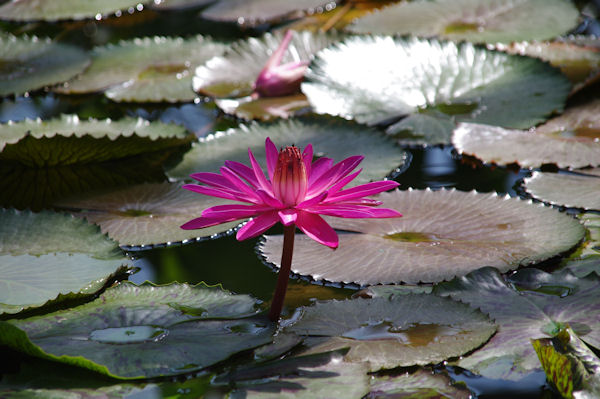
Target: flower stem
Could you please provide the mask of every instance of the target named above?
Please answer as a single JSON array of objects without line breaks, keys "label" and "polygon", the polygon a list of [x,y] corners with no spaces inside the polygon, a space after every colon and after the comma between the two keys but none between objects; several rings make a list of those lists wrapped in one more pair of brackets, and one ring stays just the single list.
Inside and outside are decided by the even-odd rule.
[{"label": "flower stem", "polygon": [[284,226],[284,237],[282,254],[281,265],[278,276],[277,284],[273,298],[269,314],[269,319],[276,322],[279,318],[283,307],[285,295],[291,269],[293,251],[295,234],[295,225],[292,224],[288,226]]}]

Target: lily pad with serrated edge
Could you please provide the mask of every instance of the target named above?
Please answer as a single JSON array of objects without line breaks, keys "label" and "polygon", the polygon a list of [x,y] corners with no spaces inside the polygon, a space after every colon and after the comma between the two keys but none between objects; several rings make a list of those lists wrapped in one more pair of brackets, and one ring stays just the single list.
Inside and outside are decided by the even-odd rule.
[{"label": "lily pad with serrated edge", "polygon": [[33,37],[17,37],[12,35],[0,34],[0,62],[2,66],[0,73],[0,96],[21,94],[66,81],[84,70],[90,64],[90,58],[83,50],[76,47],[60,43],[53,42],[49,39]]},{"label": "lily pad with serrated edge", "polygon": [[248,148],[250,148],[261,165],[266,169],[265,152],[265,138],[270,137],[277,147],[293,145],[303,148],[308,144],[312,143],[316,157],[326,156],[338,162],[350,156],[361,154],[365,156],[360,166],[364,169],[351,184],[361,184],[373,180],[380,180],[392,171],[406,168],[410,162],[410,154],[395,145],[393,141],[374,129],[359,125],[353,122],[335,118],[317,117],[308,117],[295,119],[283,120],[272,123],[252,123],[202,138],[184,157],[181,163],[167,172],[168,176],[175,179],[185,179],[192,173],[201,171],[208,172],[217,172],[226,159],[249,164],[248,155]]},{"label": "lily pad with serrated edge", "polygon": [[130,262],[122,253],[115,242],[100,233],[98,227],[70,215],[51,212],[34,213],[27,211],[22,212],[10,209],[0,209],[0,314],[5,313],[11,314],[35,307],[88,295],[95,294],[117,275],[124,274]]},{"label": "lily pad with serrated edge", "polygon": [[[576,245],[584,236],[584,228],[577,220],[552,208],[519,199],[489,194],[451,190],[412,190],[381,193],[377,198],[384,202],[381,206],[397,210],[403,214],[402,218],[379,219],[346,219],[329,217],[327,220],[332,227],[346,232],[339,234],[339,246],[334,252],[298,233],[294,251],[292,272],[319,280],[367,285],[405,282],[410,283],[443,281],[464,275],[483,266],[492,265],[504,272],[547,259],[566,251]],[[283,236],[268,236],[259,246],[260,252],[268,262],[278,267]]]},{"label": "lily pad with serrated edge", "polygon": [[0,160],[9,161],[16,161],[27,166],[42,167],[62,165],[85,164],[102,162],[183,145],[191,141],[196,137],[187,134],[185,128],[172,124],[167,124],[128,117],[113,121],[109,119],[103,120],[90,119],[81,121],[76,115],[62,115],[61,117],[47,120],[27,120],[0,124]]},{"label": "lily pad with serrated edge", "polygon": [[426,369],[419,369],[412,373],[406,373],[382,375],[374,375],[371,381],[370,394],[365,397],[368,399],[386,399],[401,398],[405,399],[436,398],[468,399],[472,398],[471,392],[465,387],[459,384],[454,384],[446,372],[436,372]]},{"label": "lily pad with serrated edge", "polygon": [[[305,75],[302,90],[317,113],[337,115],[371,125],[390,125],[386,131],[402,141],[426,144],[449,143],[452,132],[452,121],[469,121],[515,128],[528,128],[543,121],[552,112],[561,111],[570,89],[570,83],[558,70],[539,60],[492,51],[469,43],[456,43],[407,37],[395,38],[384,36],[354,36],[318,52]],[[407,125],[402,117],[429,116]]]},{"label": "lily pad with serrated edge", "polygon": [[[298,321],[285,329],[299,335],[316,338],[315,346],[309,349],[310,353],[321,352],[350,346],[350,352],[345,356],[345,360],[351,362],[368,362],[371,371],[387,368],[403,367],[441,362],[449,358],[459,356],[478,347],[487,341],[496,329],[493,323],[481,312],[464,304],[432,295],[422,294],[410,294],[392,298],[352,299],[353,300],[318,302],[310,307],[303,307]],[[310,341],[305,340],[305,345],[310,345]]]},{"label": "lily pad with serrated edge", "polygon": [[600,168],[587,169],[579,170],[577,174],[573,173],[562,173],[534,172],[531,177],[524,179],[524,189],[535,198],[548,203],[587,210],[600,210]]},{"label": "lily pad with serrated edge", "polygon": [[202,17],[207,19],[226,22],[233,22],[242,25],[253,26],[268,22],[273,22],[288,17],[296,17],[304,12],[310,13],[322,12],[326,9],[331,9],[335,7],[336,1],[320,0],[255,0],[251,2],[244,0],[219,0],[205,9],[201,14]]},{"label": "lily pad with serrated edge", "polygon": [[9,1],[0,6],[0,20],[5,20],[21,22],[34,21],[39,21],[78,20],[95,18],[99,15],[101,17],[122,10],[132,9],[140,11],[144,5],[152,0],[90,0],[83,2],[75,0],[55,0],[51,1],[29,0],[20,0],[18,1]]},{"label": "lily pad with serrated edge", "polygon": [[173,284],[165,286],[156,286],[149,284],[138,286],[128,283],[122,283],[115,287],[108,289],[94,301],[78,307],[28,319],[0,322],[0,343],[34,356],[82,367],[116,378],[146,378],[182,374],[201,369],[223,360],[236,353],[263,345],[272,340],[273,325],[259,317],[247,318],[256,312],[256,301],[247,295],[233,295],[218,288],[199,285]]},{"label": "lily pad with serrated edge", "polygon": [[188,39],[161,37],[144,37],[92,49],[92,63],[85,72],[55,90],[65,94],[76,94],[103,91],[111,99],[117,101],[146,102],[167,102],[190,101],[195,97],[192,87],[192,76],[195,68],[211,58],[223,52],[228,47],[209,38],[199,35]]},{"label": "lily pad with serrated edge", "polygon": [[484,268],[448,282],[437,285],[434,289],[435,294],[446,295],[477,308],[491,317],[498,326],[498,331],[487,344],[478,350],[458,361],[457,365],[489,378],[512,380],[518,380],[541,367],[529,340],[552,336],[560,326],[568,323],[586,343],[597,347],[600,343],[600,277],[594,273],[579,279],[567,271],[549,274],[537,269],[524,269],[512,274],[507,282],[495,268]]},{"label": "lily pad with serrated edge", "polygon": [[407,34],[424,37],[431,37],[435,36],[458,41],[482,42],[489,43],[547,39],[564,34],[577,26],[579,17],[578,9],[568,0],[437,0],[432,1],[418,0],[411,2],[404,2],[390,6],[359,19],[348,28],[354,33]]},{"label": "lily pad with serrated edge", "polygon": [[142,184],[69,199],[56,203],[61,207],[78,211],[74,214],[100,226],[102,231],[117,242],[123,247],[137,247],[148,248],[156,245],[195,241],[217,237],[231,232],[240,223],[236,221],[196,230],[184,230],[179,227],[190,220],[200,216],[203,210],[213,206],[232,203],[230,201],[214,197],[206,196],[183,189],[180,184],[165,183]]}]

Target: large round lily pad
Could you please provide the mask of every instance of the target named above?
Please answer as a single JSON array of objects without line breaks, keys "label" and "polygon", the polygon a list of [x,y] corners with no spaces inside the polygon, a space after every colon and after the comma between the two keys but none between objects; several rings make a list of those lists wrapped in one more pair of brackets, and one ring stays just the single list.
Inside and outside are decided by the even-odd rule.
[{"label": "large round lily pad", "polygon": [[205,208],[230,203],[230,201],[213,197],[200,195],[181,188],[180,184],[162,183],[152,183],[133,186],[61,201],[58,205],[66,208],[79,210],[75,215],[86,219],[100,226],[103,232],[124,247],[151,247],[158,244],[169,244],[213,238],[232,231],[240,222],[224,223],[216,226],[195,230],[184,230],[179,227],[186,222],[200,215]]},{"label": "large round lily pad", "polygon": [[532,176],[524,180],[524,189],[535,198],[548,203],[570,207],[581,208],[585,210],[600,210],[600,168],[581,170],[579,174],[569,173],[560,174],[554,173],[538,172],[534,172]]},{"label": "large round lily pad", "polygon": [[0,212],[0,313],[16,313],[32,307],[38,307],[48,302],[53,302],[96,293],[118,274],[123,274],[130,262],[121,252],[116,243],[100,233],[98,227],[66,214],[50,212],[33,213],[28,211],[21,212],[3,208]]},{"label": "large round lily pad", "polygon": [[97,18],[99,19],[108,14],[123,10],[141,11],[144,4],[152,0],[88,0],[84,1],[72,0],[54,0],[50,1],[36,0],[19,0],[5,2],[0,8],[0,19],[24,22],[42,20],[46,21],[69,20],[77,20],[89,18]]},{"label": "large round lily pad", "polygon": [[[547,259],[570,249],[584,237],[584,228],[577,220],[552,208],[518,199],[490,194],[449,190],[410,190],[382,193],[378,198],[385,207],[395,209],[403,214],[403,218],[387,219],[352,219],[328,218],[328,222],[335,228],[349,232],[339,234],[339,248],[334,251],[319,245],[313,245],[305,235],[297,235],[292,272],[319,280],[360,284],[436,282],[463,275],[483,266],[492,265],[504,272]],[[278,265],[282,244],[282,236],[268,236],[259,249],[268,262]]]},{"label": "large round lily pad", "polygon": [[214,56],[222,53],[226,49],[225,45],[199,35],[188,39],[160,37],[139,38],[92,49],[92,63],[85,72],[55,90],[67,94],[104,91],[109,98],[116,101],[152,102],[168,101],[172,102],[193,100],[195,95],[192,89],[192,75],[195,68]]},{"label": "large round lily pad", "polygon": [[[49,39],[45,39],[34,37],[17,37],[0,33],[0,62],[2,66],[0,73],[0,96],[23,93],[66,81],[84,70],[90,64],[90,57],[82,50],[74,46],[53,42]],[[4,4],[4,7],[11,4],[17,4],[21,2],[9,2]],[[0,19],[2,10],[0,6]]]},{"label": "large round lily pad", "polygon": [[127,283],[123,283],[106,291],[95,301],[72,309],[22,320],[0,322],[0,343],[35,356],[87,368],[117,378],[145,378],[186,373],[206,367],[223,360],[235,353],[271,342],[273,329],[269,322],[260,318],[243,318],[255,313],[256,301],[245,295],[232,295],[218,288],[173,284],[161,287],[148,284],[137,286]]},{"label": "large round lily pad", "polygon": [[172,170],[166,171],[169,178],[184,179],[194,172],[218,172],[226,159],[248,164],[248,148],[250,148],[261,165],[266,168],[264,140],[269,136],[277,147],[293,145],[303,148],[311,142],[316,156],[324,156],[339,161],[353,155],[364,155],[365,159],[360,163],[363,170],[351,184],[362,184],[372,180],[380,180],[395,170],[406,169],[410,161],[410,154],[400,148],[390,139],[373,129],[343,119],[318,117],[307,117],[298,119],[282,120],[272,123],[254,123],[208,136],[193,146],[191,151],[185,154],[183,161]]},{"label": "large round lily pad", "polygon": [[511,276],[508,282],[494,268],[485,268],[449,282],[434,287],[434,293],[446,295],[477,308],[486,313],[498,324],[498,331],[485,346],[459,361],[458,365],[489,378],[513,380],[519,380],[527,374],[541,367],[530,340],[551,336],[562,326],[569,324],[583,340],[597,348],[600,343],[600,311],[599,290],[600,278],[594,272],[583,278],[578,278],[568,272],[549,274],[536,269],[524,269]]},{"label": "large round lily pad", "polygon": [[338,115],[372,125],[391,125],[386,130],[400,139],[420,143],[449,143],[454,121],[469,121],[516,128],[528,128],[545,120],[546,116],[556,111],[561,111],[570,87],[569,81],[556,69],[537,59],[521,57],[493,51],[467,43],[444,42],[414,38],[394,38],[386,36],[355,36],[327,48],[318,53],[308,69],[302,88],[316,112]]},{"label": "large round lily pad", "polygon": [[369,362],[372,371],[384,368],[389,368],[437,363],[449,358],[459,356],[485,343],[495,331],[495,326],[484,314],[464,304],[427,294],[414,294],[394,298],[352,299],[354,300],[318,302],[314,306],[302,308],[302,313],[298,321],[286,329],[300,335],[320,338],[316,347],[310,349],[312,353],[346,347],[351,348],[345,359],[352,362]]},{"label": "large round lily pad", "polygon": [[255,0],[251,1],[243,0],[218,0],[204,10],[201,15],[207,19],[237,23],[241,25],[256,25],[267,22],[271,22],[286,17],[293,17],[305,11],[309,13],[320,12],[335,7],[335,1],[321,0]]},{"label": "large round lily pad", "polygon": [[349,29],[355,33],[408,34],[424,37],[431,37],[435,36],[458,41],[484,42],[489,43],[547,39],[564,34],[577,26],[579,15],[577,8],[568,0],[435,0],[416,0],[411,2],[401,2],[359,19]]}]

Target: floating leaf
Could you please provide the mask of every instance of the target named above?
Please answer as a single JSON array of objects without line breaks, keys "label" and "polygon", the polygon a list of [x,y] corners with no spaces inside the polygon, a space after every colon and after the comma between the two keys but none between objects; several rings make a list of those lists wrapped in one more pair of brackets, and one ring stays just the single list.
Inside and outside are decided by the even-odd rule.
[{"label": "floating leaf", "polygon": [[524,269],[512,275],[509,282],[505,281],[497,270],[492,268],[484,268],[447,283],[442,283],[434,288],[434,293],[448,296],[477,308],[486,313],[498,324],[498,331],[484,347],[457,362],[459,366],[489,378],[517,380],[540,367],[530,340],[554,335],[562,325],[569,324],[579,336],[587,342],[597,347],[600,343],[600,302],[598,298],[600,290],[600,277],[594,273],[582,278],[577,278],[568,271],[552,274],[535,269]]},{"label": "floating leaf", "polygon": [[566,326],[559,331],[553,338],[544,338],[531,341],[548,379],[561,394],[564,398],[592,398],[600,395],[600,359],[585,344],[570,327]]},{"label": "floating leaf", "polygon": [[56,90],[61,93],[74,94],[104,91],[109,98],[116,101],[158,102],[166,101],[173,102],[194,100],[195,95],[192,89],[192,73],[195,68],[214,56],[223,52],[226,48],[224,44],[215,42],[211,39],[199,35],[188,39],[160,37],[137,38],[129,41],[123,41],[116,45],[109,45],[95,48],[92,52],[92,64],[85,72]]},{"label": "floating leaf", "polygon": [[216,0],[162,0],[162,2],[151,4],[152,9],[163,10],[183,10],[191,8],[202,7],[214,2]]},{"label": "floating leaf", "polygon": [[[448,190],[410,190],[382,193],[379,197],[385,207],[399,210],[404,217],[391,219],[351,219],[329,218],[328,222],[335,228],[349,232],[340,234],[340,247],[334,251],[317,244],[313,245],[305,235],[297,235],[292,272],[317,279],[364,285],[405,282],[411,283],[440,281],[463,275],[483,266],[490,265],[498,268],[503,272],[547,259],[570,249],[583,238],[584,228],[576,219],[545,206],[518,199],[489,194]],[[260,251],[268,262],[278,265],[283,236],[268,236],[260,246]]]},{"label": "floating leaf", "polygon": [[206,239],[230,232],[240,222],[231,222],[196,230],[184,230],[179,227],[191,219],[199,216],[204,209],[218,205],[230,203],[230,201],[208,196],[202,196],[184,189],[179,184],[163,183],[137,185],[61,201],[58,205],[65,208],[81,210],[74,214],[100,226],[103,232],[123,246],[128,247],[151,247],[155,245]]},{"label": "floating leaf", "polygon": [[[20,94],[47,86],[66,81],[84,70],[90,62],[89,56],[82,50],[73,46],[53,42],[49,39],[43,39],[35,37],[17,37],[10,35],[0,34],[0,62],[2,66],[0,73],[0,96],[5,96],[11,94]],[[22,2],[9,2],[0,7],[0,18],[2,18],[2,9],[13,4],[18,4]]]},{"label": "floating leaf", "polygon": [[435,36],[458,41],[484,42],[489,43],[547,39],[564,34],[577,26],[579,15],[577,8],[568,0],[524,0],[520,1],[506,0],[438,0],[430,1],[418,0],[411,2],[404,2],[390,6],[356,21],[349,29],[355,33],[408,34],[424,37],[431,37]]},{"label": "floating leaf", "polygon": [[579,174],[569,173],[560,173],[534,172],[532,176],[524,180],[524,189],[535,198],[548,203],[570,207],[581,208],[585,210],[593,209],[600,210],[600,168],[582,170]]},{"label": "floating leaf", "polygon": [[270,0],[255,0],[251,2],[244,0],[218,0],[212,5],[206,8],[201,14],[203,18],[220,21],[233,22],[243,25],[247,25],[252,26],[285,18],[286,17],[293,17],[304,11],[310,14],[335,8],[335,1],[321,0],[300,0],[292,1]]},{"label": "floating leaf", "polygon": [[389,399],[398,398],[407,399],[438,398],[467,399],[472,398],[471,392],[465,387],[458,385],[454,385],[451,379],[445,372],[441,373],[435,373],[426,369],[419,369],[412,374],[406,373],[387,375],[374,375],[371,381],[371,391],[364,399]]},{"label": "floating leaf", "polygon": [[166,286],[155,286],[148,284],[137,286],[127,283],[109,289],[93,302],[68,310],[22,320],[0,322],[0,343],[34,356],[87,368],[117,378],[145,378],[186,373],[201,369],[223,360],[235,353],[256,347],[270,342],[273,329],[268,321],[257,318],[242,318],[254,313],[256,301],[245,295],[232,295],[218,288],[173,284]]},{"label": "floating leaf", "polygon": [[100,162],[133,156],[139,154],[182,145],[190,142],[195,136],[188,135],[184,127],[158,122],[151,122],[138,118],[124,118],[117,121],[91,119],[82,121],[75,115],[61,115],[61,117],[44,121],[27,119],[23,121],[0,124],[0,160],[16,161],[27,166],[42,167],[61,165],[83,164],[95,162]]},{"label": "floating leaf", "polygon": [[69,20],[78,20],[90,18],[94,18],[99,19],[109,14],[123,10],[141,11],[144,4],[152,0],[88,0],[83,2],[72,0],[56,0],[50,1],[28,0],[20,0],[18,1],[9,1],[0,6],[0,19],[23,22],[42,20],[46,21]]},{"label": "floating leaf", "polygon": [[130,263],[118,248],[115,242],[102,235],[97,227],[69,215],[50,212],[33,213],[28,211],[24,212],[0,208],[0,313],[16,313],[32,307],[38,307],[47,303],[94,294],[117,275],[125,272],[126,268],[121,267]]},{"label": "floating leaf", "polygon": [[310,307],[304,307],[299,320],[286,329],[301,335],[319,337],[317,346],[309,350],[313,353],[347,347],[351,348],[344,360],[352,362],[370,362],[370,371],[401,366],[423,365],[440,362],[451,357],[456,357],[481,345],[495,332],[495,326],[484,314],[466,305],[433,295],[415,294],[391,298],[357,299],[341,301],[318,302]]},{"label": "floating leaf", "polygon": [[352,122],[339,119],[319,117],[307,117],[296,119],[279,121],[269,124],[253,123],[209,136],[193,146],[191,151],[185,154],[183,161],[173,169],[167,172],[168,176],[175,179],[185,179],[192,173],[201,171],[217,172],[226,159],[248,164],[248,148],[250,148],[263,167],[266,167],[264,142],[269,136],[277,146],[294,145],[303,148],[309,143],[313,144],[316,157],[326,156],[338,161],[350,156],[360,154],[366,156],[360,166],[364,169],[352,183],[359,184],[381,179],[397,168],[406,168],[410,160],[410,155],[397,146],[388,138],[377,131]]},{"label": "floating leaf", "polygon": [[[452,120],[477,122],[516,128],[527,128],[543,121],[548,114],[561,110],[570,88],[569,82],[558,70],[539,60],[500,53],[466,43],[459,44],[414,38],[396,38],[381,36],[356,36],[327,48],[318,53],[308,69],[302,88],[316,112],[352,118],[362,123],[388,125],[387,132],[400,138],[425,143],[446,143],[450,140]],[[422,114],[428,117],[408,124],[400,118]],[[427,133],[431,128],[435,134]],[[446,129],[445,135],[439,130]]]},{"label": "floating leaf", "polygon": [[310,107],[309,102],[303,94],[295,94],[283,97],[269,97],[255,98],[251,96],[231,99],[215,99],[215,103],[225,112],[246,120],[255,120],[268,121],[277,118],[281,118],[285,119],[293,116],[296,112]]}]

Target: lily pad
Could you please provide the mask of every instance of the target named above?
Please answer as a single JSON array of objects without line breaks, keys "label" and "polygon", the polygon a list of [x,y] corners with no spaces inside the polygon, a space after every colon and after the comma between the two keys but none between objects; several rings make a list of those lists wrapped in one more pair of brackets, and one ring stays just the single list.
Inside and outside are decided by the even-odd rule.
[{"label": "lily pad", "polygon": [[316,12],[320,12],[335,8],[335,1],[321,0],[297,0],[293,1],[285,0],[256,0],[249,2],[245,0],[219,0],[212,5],[206,8],[200,15],[204,18],[218,21],[233,22],[242,25],[252,26],[274,21],[288,17],[296,17],[304,12],[311,14]]},{"label": "lily pad", "polygon": [[[12,35],[0,34],[0,62],[2,66],[0,73],[0,96],[5,96],[11,94],[21,94],[66,81],[84,70],[90,64],[90,58],[84,51],[74,46],[53,42],[49,39],[45,39],[34,37],[17,37]],[[18,4],[22,2],[9,2],[0,7],[0,18],[2,17],[1,9],[12,4]]]},{"label": "lily pad", "polygon": [[9,1],[0,6],[0,19],[22,22],[43,20],[47,21],[70,20],[78,20],[91,18],[100,19],[104,16],[122,10],[134,10],[141,11],[145,3],[149,3],[152,0],[90,0],[83,2],[75,0],[55,0],[51,1],[29,0],[21,0],[17,1]]},{"label": "lily pad", "polygon": [[127,117],[116,121],[91,119],[82,121],[75,115],[61,115],[61,117],[44,121],[27,119],[23,121],[0,124],[0,160],[15,161],[28,166],[37,167],[94,163],[128,157],[144,153],[183,145],[193,140],[195,136],[187,134],[185,128],[175,125]]},{"label": "lily pad", "polygon": [[513,380],[519,380],[527,374],[541,367],[529,340],[553,336],[564,324],[569,324],[578,335],[588,343],[597,347],[600,343],[600,302],[598,298],[600,286],[600,277],[594,273],[579,279],[567,271],[551,274],[535,269],[524,269],[512,275],[507,282],[495,268],[483,268],[468,275],[436,286],[433,292],[439,295],[446,295],[477,308],[486,313],[498,324],[498,331],[484,347],[457,362],[459,366],[489,378]]},{"label": "lily pad", "polygon": [[444,372],[438,374],[426,369],[419,369],[412,374],[407,373],[386,375],[374,375],[371,381],[371,391],[364,399],[433,399],[437,398],[460,399],[468,399],[472,398],[471,392],[465,387],[458,384],[454,385],[452,379]]},{"label": "lily pad", "polygon": [[[316,112],[338,115],[371,125],[389,125],[387,132],[404,141],[433,144],[450,142],[452,121],[468,121],[515,128],[528,128],[541,122],[552,112],[561,111],[571,84],[558,70],[539,60],[492,51],[469,43],[456,43],[407,37],[395,38],[384,36],[354,36],[319,52],[307,70],[302,88]],[[401,118],[426,115],[408,123]]]},{"label": "lily pad", "polygon": [[283,120],[272,123],[253,123],[210,135],[193,145],[192,150],[186,153],[182,162],[173,169],[166,172],[168,176],[175,179],[185,179],[192,173],[200,171],[217,172],[226,159],[248,164],[248,147],[252,150],[260,164],[266,168],[264,141],[268,136],[277,146],[294,145],[303,148],[311,142],[317,157],[326,156],[338,161],[350,156],[360,154],[366,156],[360,166],[364,169],[351,184],[362,184],[372,180],[379,180],[394,171],[398,172],[407,167],[410,162],[410,154],[395,145],[393,141],[375,130],[349,121],[335,118],[313,117],[295,119]]},{"label": "lily pad", "polygon": [[150,247],[160,244],[170,245],[175,243],[197,241],[220,236],[231,232],[240,222],[231,222],[196,230],[184,230],[179,227],[194,217],[199,216],[204,209],[214,206],[231,203],[219,198],[198,195],[182,188],[179,184],[164,183],[140,184],[139,185],[83,196],[59,202],[58,206],[79,211],[74,214],[100,226],[103,232],[124,247]]},{"label": "lily pad", "polygon": [[351,300],[319,302],[312,306],[302,308],[300,319],[285,330],[312,337],[318,337],[316,346],[309,350],[314,353],[346,347],[351,348],[344,360],[351,362],[369,362],[371,371],[402,366],[423,365],[440,362],[449,358],[459,356],[485,343],[496,330],[495,326],[484,314],[464,304],[432,295],[422,294],[415,294],[392,298],[355,299]]},{"label": "lily pad", "polygon": [[255,313],[256,301],[245,295],[232,295],[218,288],[180,284],[157,286],[146,284],[139,286],[127,283],[109,289],[93,302],[68,310],[22,320],[0,322],[0,343],[31,355],[90,369],[115,378],[145,378],[181,374],[201,369],[223,360],[238,352],[250,349],[270,342],[273,329],[269,322],[260,318],[242,318]]},{"label": "lily pad", "polygon": [[298,112],[304,109],[308,109],[310,105],[306,97],[302,93],[281,97],[263,97],[255,98],[252,96],[248,96],[240,98],[226,99],[215,99],[215,102],[225,113],[232,114],[239,118],[246,120],[254,120],[269,121],[277,118],[281,118],[285,119],[293,116]]},{"label": "lily pad", "polygon": [[215,2],[215,0],[163,0],[157,3],[151,4],[151,9],[164,10],[183,10],[192,8],[201,7],[208,5],[211,3]]},{"label": "lily pad", "polygon": [[587,210],[600,210],[600,168],[582,170],[578,173],[560,173],[534,172],[532,176],[524,180],[524,189],[535,198],[548,203]]},{"label": "lily pad", "polygon": [[92,49],[92,63],[84,73],[55,90],[67,94],[74,94],[105,91],[106,96],[115,101],[152,102],[167,102],[190,101],[196,97],[192,89],[192,75],[195,68],[211,58],[223,52],[226,46],[209,38],[199,35],[188,39],[160,37],[139,38]]},{"label": "lily pad", "polygon": [[482,42],[489,43],[547,39],[564,34],[577,26],[579,17],[578,9],[569,1],[565,0],[436,0],[432,1],[416,0],[417,1],[396,4],[357,20],[349,29],[355,33],[408,34],[424,37],[431,37],[435,36],[458,41]]},{"label": "lily pad", "polygon": [[97,227],[69,215],[50,212],[33,213],[28,211],[22,212],[3,208],[0,212],[0,279],[0,313],[17,313],[26,309],[77,297],[94,294],[115,277],[124,274],[130,262],[121,252],[116,244],[101,233]]},{"label": "lily pad", "polygon": [[[353,219],[327,218],[328,222],[336,229],[348,231],[339,235],[339,248],[335,251],[313,244],[303,235],[296,235],[292,272],[324,280],[365,285],[405,282],[410,283],[443,281],[464,275],[483,266],[492,265],[504,272],[547,259],[568,250],[577,244],[584,236],[584,228],[576,219],[545,206],[514,198],[482,193],[451,190],[412,190],[381,193],[378,199],[384,202],[382,206],[400,211],[404,217],[393,219]],[[260,251],[267,261],[278,266],[283,236],[268,236],[260,245]]]}]

